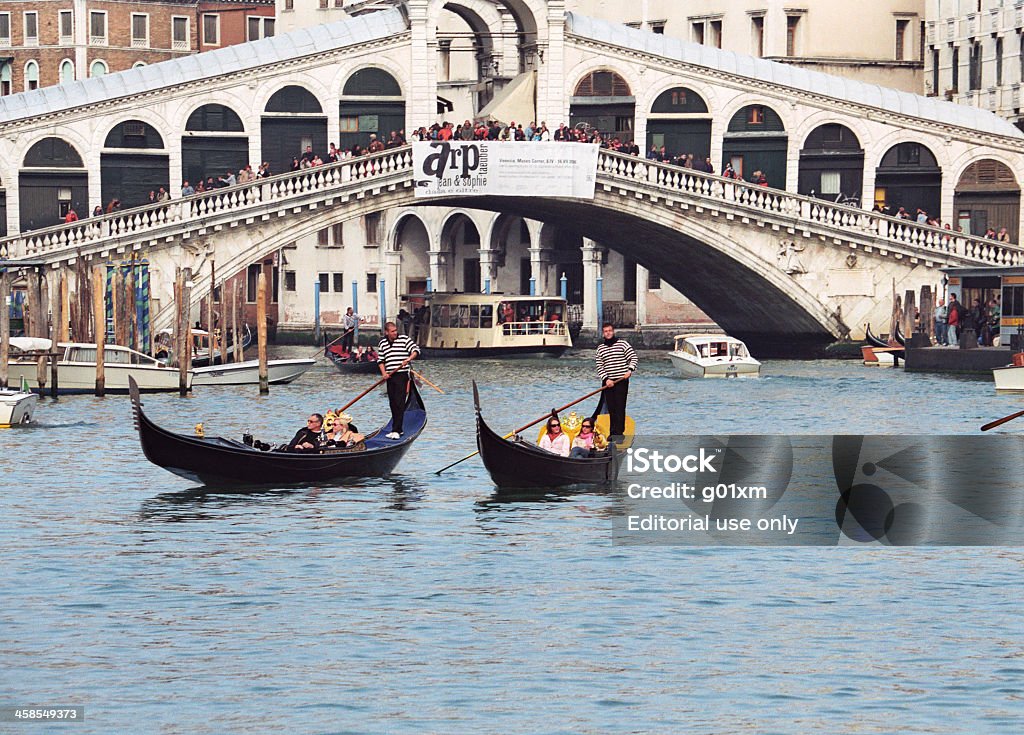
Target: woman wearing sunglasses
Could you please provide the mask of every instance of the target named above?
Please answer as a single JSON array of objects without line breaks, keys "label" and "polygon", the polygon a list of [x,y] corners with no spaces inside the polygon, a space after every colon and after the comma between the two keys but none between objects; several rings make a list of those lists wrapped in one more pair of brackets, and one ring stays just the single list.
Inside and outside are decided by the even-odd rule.
[{"label": "woman wearing sunglasses", "polygon": [[570,443],[568,437],[563,433],[561,425],[559,421],[556,417],[551,417],[548,421],[547,429],[540,441],[538,447],[547,451],[564,457],[568,457],[570,453]]},{"label": "woman wearing sunglasses", "polygon": [[593,452],[604,448],[605,444],[601,435],[595,432],[593,422],[589,417],[582,421],[580,432],[573,441],[571,451],[569,457],[583,459],[593,456]]}]

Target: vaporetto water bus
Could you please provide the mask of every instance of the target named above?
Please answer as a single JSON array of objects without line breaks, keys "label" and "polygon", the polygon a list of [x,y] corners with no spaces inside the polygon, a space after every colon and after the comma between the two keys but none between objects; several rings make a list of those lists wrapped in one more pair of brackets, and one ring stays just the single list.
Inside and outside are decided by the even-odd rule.
[{"label": "vaporetto water bus", "polygon": [[559,356],[573,345],[566,320],[566,300],[558,297],[521,296],[497,293],[487,294],[434,292],[425,296],[428,311],[415,327],[413,336],[426,357],[518,357]]}]

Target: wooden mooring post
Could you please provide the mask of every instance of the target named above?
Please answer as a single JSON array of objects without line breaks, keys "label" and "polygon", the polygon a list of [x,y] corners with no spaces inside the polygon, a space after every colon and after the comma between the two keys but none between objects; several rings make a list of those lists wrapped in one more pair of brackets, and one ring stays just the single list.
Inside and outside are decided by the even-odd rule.
[{"label": "wooden mooring post", "polygon": [[265,273],[261,270],[257,283],[257,319],[258,341],[258,362],[259,390],[260,394],[267,394],[269,390],[267,359],[267,285]]},{"label": "wooden mooring post", "polygon": [[192,364],[193,342],[191,330],[191,324],[190,301],[192,282],[191,268],[186,267],[180,271],[180,299],[176,306],[178,321],[178,331],[180,335],[179,354],[179,392],[181,396],[187,396],[189,385],[188,379]]},{"label": "wooden mooring post", "polygon": [[10,274],[5,270],[0,273],[0,389],[8,387],[9,370],[8,366],[10,330],[10,308],[8,302],[10,295]]},{"label": "wooden mooring post", "polygon": [[101,397],[105,395],[105,340],[106,336],[105,293],[104,282],[105,268],[101,266],[95,266],[92,271],[93,319],[96,349],[96,368],[95,395]]},{"label": "wooden mooring post", "polygon": [[60,352],[59,345],[61,338],[61,334],[67,321],[67,314],[63,307],[66,297],[66,276],[62,268],[55,273],[55,282],[51,297],[51,312],[52,316],[50,325],[51,353],[49,357],[50,365],[50,391],[52,399],[58,398],[58,365]]}]

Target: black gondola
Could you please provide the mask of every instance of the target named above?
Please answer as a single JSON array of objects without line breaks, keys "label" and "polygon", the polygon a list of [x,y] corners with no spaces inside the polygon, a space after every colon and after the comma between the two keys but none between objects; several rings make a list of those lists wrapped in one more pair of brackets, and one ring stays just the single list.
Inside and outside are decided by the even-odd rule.
[{"label": "black gondola", "polygon": [[474,380],[473,389],[477,430],[477,442],[480,456],[494,483],[500,488],[518,488],[559,487],[577,484],[606,484],[616,482],[620,455],[616,454],[615,445],[610,443],[607,455],[584,459],[561,457],[524,442],[506,440],[492,430],[482,418],[477,387]]},{"label": "black gondola", "polygon": [[338,371],[344,374],[368,374],[379,373],[379,364],[375,361],[354,361],[347,359],[332,352],[328,351],[327,355]]},{"label": "black gondola", "polygon": [[130,378],[130,391],[134,421],[146,457],[153,463],[177,475],[199,483],[211,485],[250,485],[316,483],[356,477],[380,477],[389,475],[426,426],[426,410],[415,385],[411,383],[404,423],[404,434],[399,440],[389,440],[384,436],[391,431],[391,421],[381,428],[366,435],[365,449],[324,450],[320,453],[293,453],[277,451],[261,451],[240,441],[226,438],[189,436],[171,432],[158,426],[145,415],[136,382]]},{"label": "black gondola", "polygon": [[900,347],[905,347],[906,340],[904,335],[902,334],[901,327],[899,323],[897,323],[894,332],[894,338]]},{"label": "black gondola", "polygon": [[[865,342],[874,347],[885,348],[892,348],[894,345],[874,335],[869,324],[867,323],[865,333]],[[901,342],[898,346],[902,346]]]}]

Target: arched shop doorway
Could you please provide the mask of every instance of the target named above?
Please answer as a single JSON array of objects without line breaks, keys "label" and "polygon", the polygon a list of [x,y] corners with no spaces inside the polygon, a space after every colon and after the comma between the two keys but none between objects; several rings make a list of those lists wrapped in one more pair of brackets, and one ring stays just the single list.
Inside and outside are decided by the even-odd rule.
[{"label": "arched shop doorway", "polygon": [[896,213],[902,207],[913,216],[917,209],[922,209],[931,217],[938,219],[940,215],[942,173],[932,152],[926,147],[916,142],[905,142],[893,146],[885,153],[876,172],[874,204],[884,206],[889,213]]},{"label": "arched shop doorway", "polygon": [[570,125],[575,126],[585,124],[597,129],[607,138],[619,137],[623,142],[632,141],[635,115],[635,100],[628,85],[622,77],[614,72],[605,70],[598,70],[590,73],[579,82],[570,101]]},{"label": "arched shop doorway", "polygon": [[764,105],[748,105],[734,114],[729,123],[723,142],[723,157],[719,171],[723,171],[729,162],[739,177],[754,182],[754,174],[759,171],[764,174],[770,187],[786,189],[788,139],[782,119],[773,109]]},{"label": "arched shop doorway", "polygon": [[864,151],[852,130],[840,124],[830,123],[815,128],[808,136],[800,153],[798,188],[799,193],[833,201],[859,204],[863,183]]},{"label": "arched shop doorway", "polygon": [[80,218],[88,215],[88,173],[78,152],[64,140],[50,136],[34,144],[26,153],[19,176],[20,228],[22,232],[56,225],[62,223],[69,210],[73,208]]},{"label": "arched shop doorway", "polygon": [[997,232],[1005,226],[1012,242],[1019,242],[1020,187],[1011,169],[1001,162],[990,159],[985,159],[971,164],[960,177],[955,190],[954,205],[955,224],[965,233],[981,236],[990,227]]},{"label": "arched shop doorway", "polygon": [[308,146],[326,162],[328,149],[327,132],[327,118],[320,103],[313,94],[301,86],[289,85],[274,93],[266,105],[261,121],[261,148],[262,160],[269,163],[271,172],[277,174],[290,171],[292,157],[300,157]]},{"label": "arched shop doorway", "polygon": [[340,104],[340,139],[339,146],[343,149],[349,149],[356,145],[365,148],[369,146],[371,133],[386,144],[390,131],[405,130],[405,102],[398,83],[389,73],[379,68],[369,67],[355,72],[345,83]]},{"label": "arched shop doorway", "polygon": [[186,124],[187,134],[182,137],[182,166],[183,178],[189,180],[193,185],[201,179],[213,177],[215,181],[229,171],[236,174],[249,163],[248,140],[241,118],[231,109],[221,104],[207,104],[195,110],[189,117]]},{"label": "arched shop doorway", "polygon": [[648,119],[646,153],[653,145],[660,150],[664,145],[668,157],[693,155],[694,161],[702,164],[710,154],[712,123],[707,104],[702,97],[692,90],[684,87],[677,87],[661,93],[654,102]]},{"label": "arched shop doorway", "polygon": [[162,137],[153,126],[138,120],[130,120],[118,124],[107,134],[101,154],[101,180],[102,202],[106,204],[115,198],[120,200],[122,209],[147,204],[149,191],[158,192],[161,186],[170,193],[169,172],[169,159]]}]

